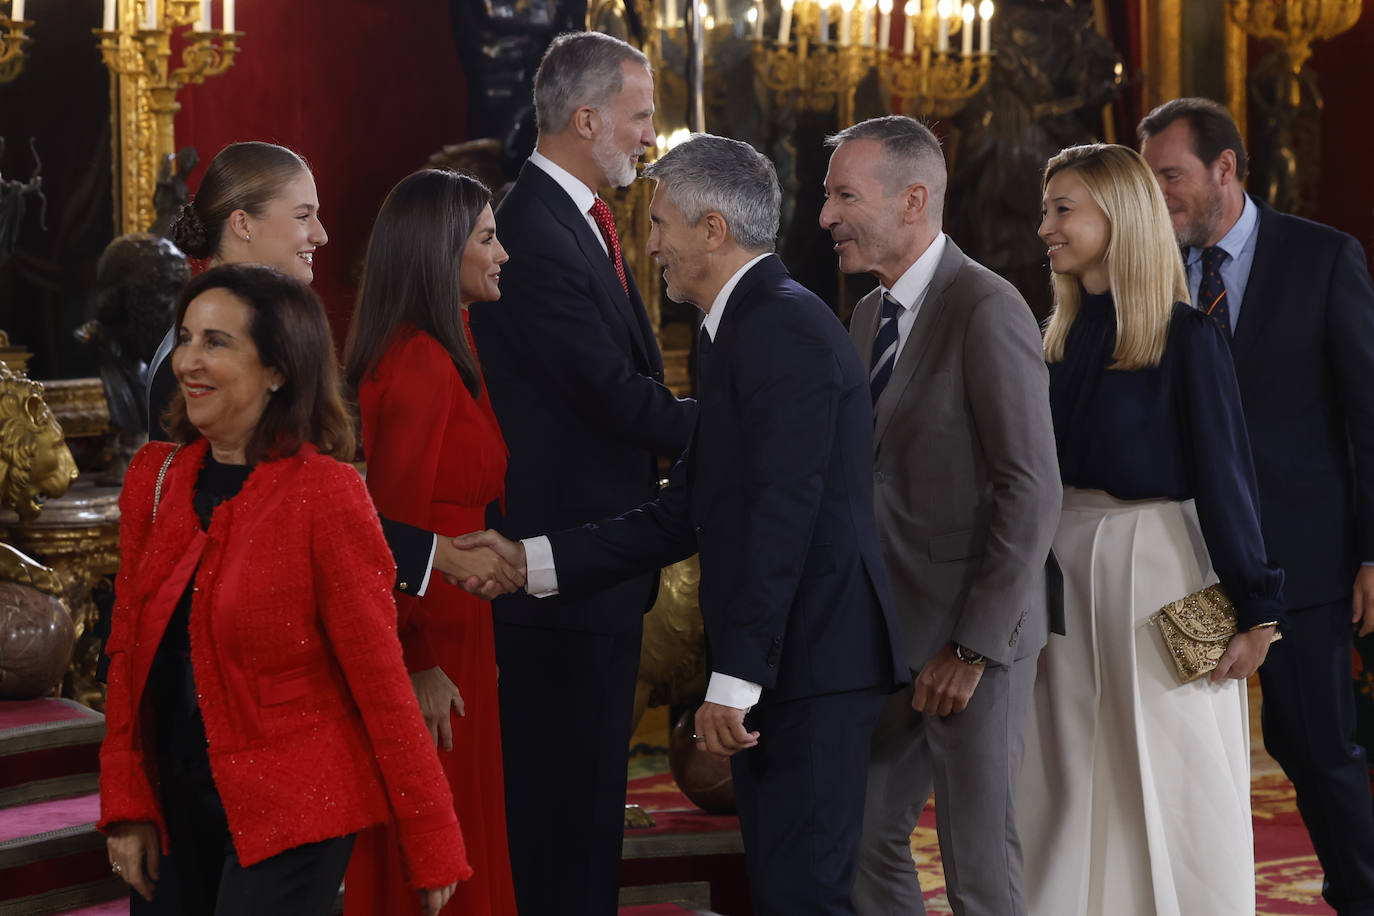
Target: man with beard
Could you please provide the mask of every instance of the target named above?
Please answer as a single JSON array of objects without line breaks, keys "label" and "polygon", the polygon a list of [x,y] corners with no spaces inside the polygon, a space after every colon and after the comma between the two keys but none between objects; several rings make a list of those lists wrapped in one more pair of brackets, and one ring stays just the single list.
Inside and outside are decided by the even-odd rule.
[{"label": "man with beard", "polygon": [[[471,308],[471,326],[490,397],[510,452],[504,500],[491,522],[515,539],[615,515],[656,496],[658,455],[677,457],[685,446],[695,418],[695,402],[677,399],[663,384],[662,358],[633,278],[626,268],[609,206],[595,194],[601,186],[627,187],[636,177],[636,160],[653,141],[653,80],[646,57],[626,43],[600,33],[580,32],[557,36],[542,59],[533,90],[539,131],[537,147],[497,212],[499,234],[511,258],[502,274],[502,301]],[[523,593],[498,600],[494,606],[508,829],[517,902],[522,916],[609,916],[616,911],[629,745],[643,615],[653,603],[657,578],[651,572],[575,600],[536,601]]]},{"label": "man with beard", "polygon": [[833,135],[820,225],[832,235],[842,272],[874,274],[881,285],[857,304],[849,330],[868,373],[874,410],[873,473],[877,521],[905,643],[906,688],[888,698],[872,737],[861,855],[853,902],[863,915],[925,912],[908,840],[933,789],[949,899],[955,911],[973,916],[1025,916],[1021,850],[1015,827],[1014,792],[1022,759],[1024,727],[1039,653],[1051,629],[1063,633],[1062,607],[1047,596],[1045,566],[1060,513],[1062,495],[1040,335],[1030,308],[1010,284],[966,256],[942,231],[947,172],[939,141],[926,127],[908,117],[890,116],[862,122]]},{"label": "man with beard", "polygon": [[1142,152],[1161,186],[1185,260],[1194,304],[1212,317],[1230,340],[1259,482],[1262,530],[1269,558],[1284,569],[1288,624],[1259,671],[1263,694],[1262,726],[1266,748],[1293,782],[1300,811],[1326,876],[1322,895],[1341,916],[1374,913],[1374,825],[1366,754],[1354,741],[1355,717],[1351,682],[1352,634],[1374,632],[1374,339],[1374,290],[1361,246],[1351,235],[1277,211],[1243,191],[1248,161],[1239,132],[1226,109],[1206,99],[1185,98],[1167,102],[1146,116],[1137,128]]}]

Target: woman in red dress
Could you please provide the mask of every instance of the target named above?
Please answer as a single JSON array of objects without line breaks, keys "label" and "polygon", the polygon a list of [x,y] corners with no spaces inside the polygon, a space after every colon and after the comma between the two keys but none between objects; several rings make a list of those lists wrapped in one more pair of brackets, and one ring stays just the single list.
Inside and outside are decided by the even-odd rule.
[{"label": "woman in red dress", "polygon": [[[484,387],[467,324],[469,303],[499,299],[499,268],[507,256],[496,237],[489,190],[470,176],[427,169],[401,180],[384,202],[369,240],[363,284],[347,345],[347,380],[358,396],[369,490],[378,508],[387,517],[447,536],[483,528],[485,506],[502,496],[507,452]],[[398,626],[406,663],[452,790],[475,876],[462,883],[444,912],[466,916],[516,914],[508,852],[492,615],[488,603],[434,576],[419,598],[397,592]],[[383,828],[360,833],[345,882],[346,915],[419,913],[404,880],[395,833]]]}]

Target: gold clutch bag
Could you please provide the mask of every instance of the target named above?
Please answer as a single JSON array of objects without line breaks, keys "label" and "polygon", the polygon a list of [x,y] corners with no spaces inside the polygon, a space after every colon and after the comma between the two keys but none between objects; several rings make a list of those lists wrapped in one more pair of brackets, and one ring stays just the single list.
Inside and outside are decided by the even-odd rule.
[{"label": "gold clutch bag", "polygon": [[[1230,640],[1237,632],[1237,609],[1219,584],[1214,584],[1167,604],[1150,617],[1161,635],[1167,652],[1174,661],[1180,682],[1186,684],[1215,670]],[[1275,631],[1274,641],[1281,636]]]}]

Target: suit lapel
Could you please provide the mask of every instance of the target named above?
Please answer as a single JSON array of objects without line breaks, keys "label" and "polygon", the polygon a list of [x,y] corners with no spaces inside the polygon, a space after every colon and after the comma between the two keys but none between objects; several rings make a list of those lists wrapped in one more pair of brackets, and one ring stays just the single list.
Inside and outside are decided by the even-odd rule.
[{"label": "suit lapel", "polygon": [[873,345],[876,337],[881,311],[881,287],[877,287],[860,299],[855,308],[851,322],[851,336],[854,340],[866,373],[870,370]]},{"label": "suit lapel", "polygon": [[1253,260],[1232,342],[1233,359],[1238,364],[1252,348],[1264,328],[1270,321],[1270,313],[1274,305],[1283,274],[1289,263],[1283,252],[1286,232],[1276,213],[1267,205],[1252,197],[1259,210],[1259,228]]},{"label": "suit lapel", "polygon": [[[906,389],[929,349],[932,333],[948,303],[945,293],[956,277],[965,260],[964,253],[948,238],[943,253],[906,341],[899,354],[890,379],[875,407],[874,446],[878,448]],[[869,346],[871,351],[872,339],[870,335]]]},{"label": "suit lapel", "polygon": [[579,212],[569,196],[557,182],[541,168],[527,161],[520,175],[536,183],[536,196],[545,202],[555,219],[571,234],[597,281],[630,330],[637,357],[646,365],[656,369],[661,368],[661,359],[651,358],[650,353],[657,353],[657,346],[649,347],[648,342],[653,336],[635,283],[627,268],[627,284],[630,290],[629,297],[621,286],[618,275],[597,231],[592,228],[583,214]]}]

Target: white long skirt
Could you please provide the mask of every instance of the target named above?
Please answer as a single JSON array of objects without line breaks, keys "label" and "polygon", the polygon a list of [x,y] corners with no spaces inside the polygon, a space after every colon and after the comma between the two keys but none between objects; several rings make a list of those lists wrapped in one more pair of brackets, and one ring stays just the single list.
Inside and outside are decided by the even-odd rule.
[{"label": "white long skirt", "polygon": [[1181,686],[1149,616],[1165,604],[1216,581],[1192,502],[1157,500],[1123,502],[1101,492],[1067,489],[1053,550],[1064,572],[1066,637],[1052,636],[1040,659],[1016,803],[1030,916],[1252,916],[1255,912],[1254,856],[1250,802],[1249,731],[1245,683],[1230,679],[1216,686],[1203,679]]}]

